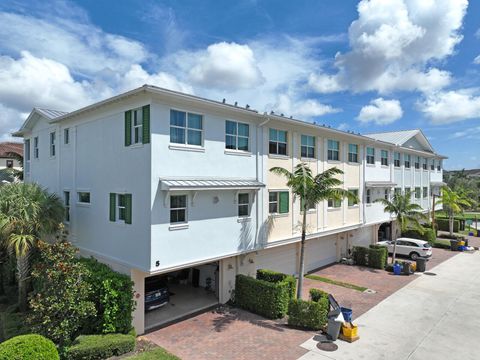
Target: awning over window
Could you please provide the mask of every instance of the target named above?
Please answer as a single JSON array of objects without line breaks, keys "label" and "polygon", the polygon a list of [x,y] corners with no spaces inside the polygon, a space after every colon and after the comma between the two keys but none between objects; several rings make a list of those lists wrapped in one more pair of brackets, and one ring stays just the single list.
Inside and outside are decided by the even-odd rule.
[{"label": "awning over window", "polygon": [[447,184],[445,182],[439,181],[431,181],[430,184],[432,186],[446,186]]},{"label": "awning over window", "polygon": [[397,184],[393,182],[383,181],[367,181],[366,183],[366,187],[373,188],[380,188],[395,187]]},{"label": "awning over window", "polygon": [[203,190],[235,190],[239,189],[252,190],[257,190],[266,186],[264,184],[255,180],[233,179],[164,179],[160,178],[160,186],[161,190],[171,191],[186,190],[192,190],[196,191]]}]

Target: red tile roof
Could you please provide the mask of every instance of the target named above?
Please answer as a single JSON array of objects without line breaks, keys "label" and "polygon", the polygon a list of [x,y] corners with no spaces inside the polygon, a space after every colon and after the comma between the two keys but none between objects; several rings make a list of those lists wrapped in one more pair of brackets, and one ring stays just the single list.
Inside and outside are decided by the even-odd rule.
[{"label": "red tile roof", "polygon": [[0,143],[0,157],[11,157],[7,155],[9,152],[13,152],[23,156],[23,143],[7,142],[2,142],[4,143]]}]

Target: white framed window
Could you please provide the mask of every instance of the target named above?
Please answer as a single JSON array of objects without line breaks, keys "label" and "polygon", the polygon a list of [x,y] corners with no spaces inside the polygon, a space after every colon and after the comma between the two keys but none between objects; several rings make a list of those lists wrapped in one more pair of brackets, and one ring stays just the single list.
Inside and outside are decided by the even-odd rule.
[{"label": "white framed window", "polygon": [[366,202],[367,204],[371,204],[371,189],[367,189],[366,192]]},{"label": "white framed window", "polygon": [[91,203],[91,199],[90,192],[82,191],[78,191],[77,194],[77,202],[80,204],[89,204]]},{"label": "white framed window", "polygon": [[396,152],[394,152],[394,167],[400,167],[401,161],[400,159],[401,157],[400,153]]},{"label": "white framed window", "polygon": [[385,190],[384,188],[384,198],[385,200],[389,200],[390,193],[390,189],[386,188]]},{"label": "white framed window", "polygon": [[315,158],[315,136],[305,135],[301,135],[301,157],[304,158]]},{"label": "white framed window", "polygon": [[371,165],[375,164],[375,148],[371,147],[367,147],[366,150],[366,158],[367,164],[371,164]]},{"label": "white framed window", "polygon": [[126,219],[126,195],[124,194],[117,194],[117,212],[116,210],[117,217],[116,221],[123,221],[123,223]]},{"label": "white framed window", "polygon": [[331,161],[339,161],[340,159],[340,155],[339,157],[340,151],[340,142],[335,140],[328,140],[327,145],[327,159]]},{"label": "white framed window", "polygon": [[35,138],[34,136],[34,158],[37,159],[39,158],[39,139],[37,135]]},{"label": "white framed window", "polygon": [[421,188],[419,187],[415,187],[415,199],[420,199],[421,197]]},{"label": "white framed window", "polygon": [[170,109],[170,142],[174,144],[179,144],[197,146],[202,146],[203,142],[203,115],[192,113]]},{"label": "white framed window", "polygon": [[143,138],[143,112],[142,108],[138,108],[131,111],[132,120],[131,123],[132,144],[142,144]]},{"label": "white framed window", "polygon": [[351,189],[349,190],[348,190],[350,194],[354,195],[357,199],[352,199],[348,198],[348,206],[350,207],[358,205],[358,195],[359,192],[358,189]]},{"label": "white framed window", "polygon": [[65,212],[64,217],[64,221],[68,223],[69,221],[70,223],[70,191],[64,191],[64,206]]},{"label": "white framed window", "polygon": [[428,168],[428,160],[427,158],[423,158],[422,166],[423,170],[427,170]]},{"label": "white framed window", "polygon": [[412,192],[410,187],[405,187],[405,196],[409,197],[410,199],[411,197]]},{"label": "white framed window", "polygon": [[348,162],[354,163],[358,163],[358,145],[356,144],[349,144],[348,158]]},{"label": "white framed window", "polygon": [[405,168],[410,168],[411,166],[411,155],[407,154],[404,154],[404,164]]},{"label": "white framed window", "polygon": [[269,213],[272,214],[284,214],[289,212],[289,192],[287,191],[270,191],[269,194]]},{"label": "white framed window", "polygon": [[437,171],[441,171],[442,165],[442,160],[438,160],[437,167]]},{"label": "white framed window", "polygon": [[249,217],[250,215],[250,194],[248,193],[241,193],[239,194],[238,195],[238,217]]},{"label": "white framed window", "polygon": [[170,195],[170,224],[178,224],[187,223],[187,195]]},{"label": "white framed window", "polygon": [[69,128],[65,128],[64,130],[64,134],[63,141],[64,139],[64,144],[67,145],[70,143]]},{"label": "white framed window", "polygon": [[328,199],[328,203],[327,204],[328,208],[340,208],[341,206],[342,201],[339,199]]},{"label": "white framed window", "polygon": [[287,155],[287,151],[288,137],[287,131],[269,128],[269,153],[276,155]]},{"label": "white framed window", "polygon": [[249,151],[249,124],[234,121],[226,120],[225,135],[225,148],[230,150]]},{"label": "white framed window", "polygon": [[56,132],[51,132],[50,135],[50,156],[53,157],[56,155]]},{"label": "white framed window", "polygon": [[423,198],[427,198],[428,196],[428,187],[423,187]]},{"label": "white framed window", "polygon": [[388,156],[388,151],[386,150],[381,150],[381,165],[383,166],[387,166],[389,165]]},{"label": "white framed window", "polygon": [[414,166],[415,164],[415,169],[420,169],[420,158],[421,157],[417,156],[415,158],[415,162]]},{"label": "white framed window", "polygon": [[434,171],[435,169],[435,159],[431,159],[430,168],[431,171]]}]

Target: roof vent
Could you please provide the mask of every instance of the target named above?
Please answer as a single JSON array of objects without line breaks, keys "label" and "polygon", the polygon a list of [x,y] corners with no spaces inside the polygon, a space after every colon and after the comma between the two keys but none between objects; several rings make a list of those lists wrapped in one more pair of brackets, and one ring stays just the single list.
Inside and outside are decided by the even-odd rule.
[{"label": "roof vent", "polygon": [[223,98],[222,103],[225,104],[226,100],[227,99]]},{"label": "roof vent", "polygon": [[236,102],[235,100],[234,106],[236,107],[238,104],[237,100]]}]

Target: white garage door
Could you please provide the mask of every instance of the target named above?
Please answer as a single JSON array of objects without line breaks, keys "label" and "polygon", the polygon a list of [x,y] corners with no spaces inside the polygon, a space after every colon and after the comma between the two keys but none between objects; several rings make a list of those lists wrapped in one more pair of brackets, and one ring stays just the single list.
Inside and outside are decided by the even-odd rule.
[{"label": "white garage door", "polygon": [[336,239],[337,235],[329,235],[331,236],[320,237],[320,238],[308,240],[306,243],[305,254],[305,271],[308,272],[318,268],[336,262]]},{"label": "white garage door", "polygon": [[270,249],[259,251],[255,259],[256,267],[258,269],[267,269],[276,271],[281,272],[287,274],[296,274],[297,272],[296,266],[297,262],[296,248],[294,244],[290,244],[292,245],[287,245],[275,247]]}]

